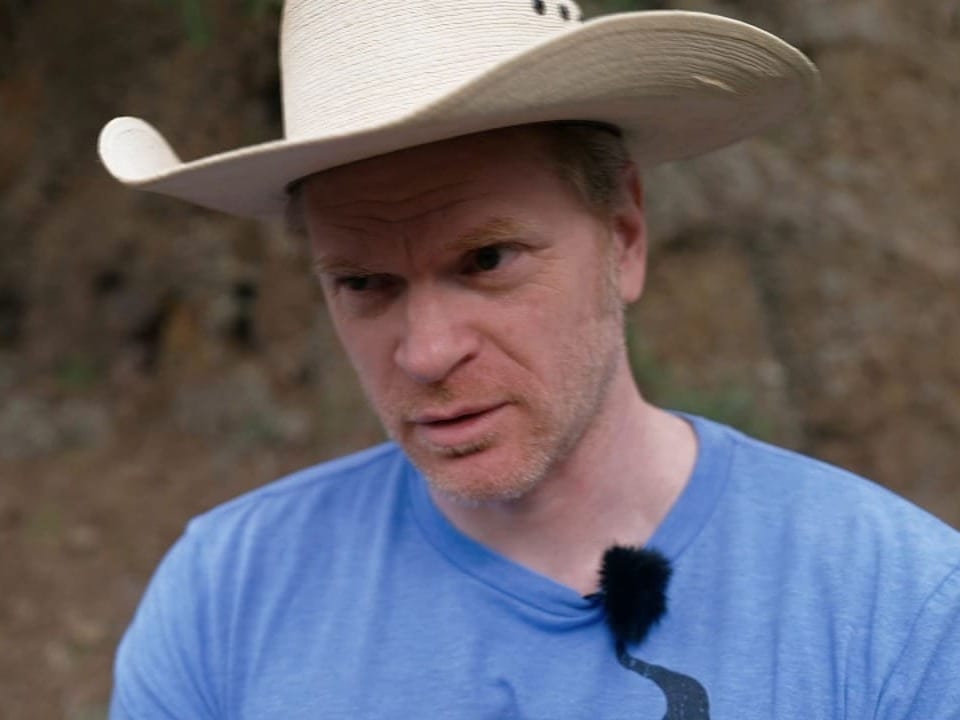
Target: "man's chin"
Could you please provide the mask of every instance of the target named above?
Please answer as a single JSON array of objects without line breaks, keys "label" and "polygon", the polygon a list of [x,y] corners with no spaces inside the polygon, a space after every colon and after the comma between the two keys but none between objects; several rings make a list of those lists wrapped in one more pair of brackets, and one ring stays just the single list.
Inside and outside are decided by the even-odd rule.
[{"label": "man's chin", "polygon": [[432,490],[458,505],[473,506],[519,500],[536,487],[543,476],[542,463],[533,461],[528,457],[519,462],[494,443],[487,443],[482,445],[449,447],[441,454],[431,454],[429,458],[411,458],[427,479]]},{"label": "man's chin", "polygon": [[532,487],[513,486],[513,487],[468,485],[463,483],[450,482],[449,479],[427,476],[430,487],[434,494],[454,505],[466,508],[474,508],[511,503],[521,500],[531,491]]},{"label": "man's chin", "polygon": [[445,460],[457,460],[476,456],[489,450],[496,444],[493,437],[484,437],[473,441],[454,445],[442,446],[436,446],[429,449],[433,455]]}]

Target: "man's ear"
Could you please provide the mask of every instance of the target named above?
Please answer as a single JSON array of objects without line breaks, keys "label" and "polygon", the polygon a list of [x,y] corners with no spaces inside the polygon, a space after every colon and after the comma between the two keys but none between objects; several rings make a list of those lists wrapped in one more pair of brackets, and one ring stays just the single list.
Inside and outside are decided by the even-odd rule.
[{"label": "man's ear", "polygon": [[634,302],[641,296],[645,282],[647,255],[647,236],[643,198],[643,185],[635,163],[630,163],[623,169],[620,200],[612,218],[612,228],[615,251],[617,255],[617,266],[618,280],[621,299],[625,304]]}]

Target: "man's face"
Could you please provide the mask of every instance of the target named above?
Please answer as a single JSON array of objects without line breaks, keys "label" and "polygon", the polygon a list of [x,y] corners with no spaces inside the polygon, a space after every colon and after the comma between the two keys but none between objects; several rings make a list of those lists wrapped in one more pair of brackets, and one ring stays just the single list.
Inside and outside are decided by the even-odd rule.
[{"label": "man's face", "polygon": [[436,143],[338,168],[311,178],[304,187],[304,209],[316,267],[337,332],[374,407],[388,431],[441,494],[470,503],[521,498],[576,452],[609,406],[613,378],[627,370],[623,345],[622,304],[638,296],[643,280],[642,216],[634,204],[633,219],[599,219],[590,213],[547,161],[540,137],[528,129],[511,129]]}]

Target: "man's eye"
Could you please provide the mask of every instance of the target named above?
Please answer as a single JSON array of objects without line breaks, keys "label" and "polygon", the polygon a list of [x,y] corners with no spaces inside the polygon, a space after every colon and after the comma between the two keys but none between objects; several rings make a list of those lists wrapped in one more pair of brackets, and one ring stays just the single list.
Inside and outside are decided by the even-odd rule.
[{"label": "man's eye", "polygon": [[506,244],[496,244],[482,247],[475,250],[470,253],[467,259],[465,270],[468,274],[476,273],[489,272],[498,268],[517,251]]},{"label": "man's eye", "polygon": [[384,279],[377,275],[352,275],[350,276],[343,276],[336,279],[336,283],[337,287],[358,293],[368,292],[382,288],[385,284]]},{"label": "man's eye", "polygon": [[371,283],[370,276],[352,276],[350,277],[343,278],[339,281],[341,285],[353,291],[359,292],[368,289]]}]

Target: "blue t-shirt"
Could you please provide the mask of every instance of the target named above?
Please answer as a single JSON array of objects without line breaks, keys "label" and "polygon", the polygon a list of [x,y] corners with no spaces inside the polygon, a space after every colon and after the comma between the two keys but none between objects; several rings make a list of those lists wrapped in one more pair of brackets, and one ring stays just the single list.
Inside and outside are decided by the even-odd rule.
[{"label": "blue t-shirt", "polygon": [[872,483],[822,463],[757,442],[721,425],[692,417],[699,440],[698,459],[690,482],[649,543],[673,561],[668,614],[641,646],[628,647],[629,661],[620,663],[599,603],[495,553],[456,530],[433,504],[422,477],[397,447],[389,444],[309,469],[234,500],[194,520],[158,569],[118,652],[111,718],[145,720],[376,718],[570,718],[652,720],[827,718],[947,720],[960,718],[960,534],[913,506]]}]

